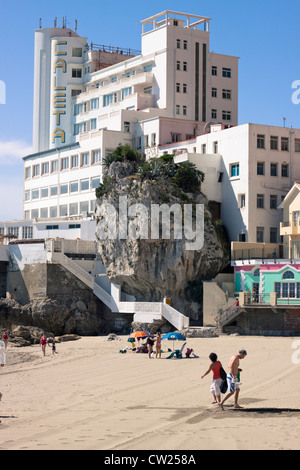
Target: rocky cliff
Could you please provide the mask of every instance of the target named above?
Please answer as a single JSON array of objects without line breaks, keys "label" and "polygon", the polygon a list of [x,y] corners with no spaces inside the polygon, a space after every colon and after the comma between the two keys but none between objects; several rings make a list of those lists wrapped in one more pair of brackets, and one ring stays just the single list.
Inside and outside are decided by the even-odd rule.
[{"label": "rocky cliff", "polygon": [[[197,322],[201,322],[202,281],[211,279],[227,265],[229,260],[227,247],[209,211],[207,198],[201,192],[191,193],[183,190],[174,178],[174,172],[167,175],[158,171],[141,172],[133,162],[112,162],[106,171],[104,182],[99,189],[96,209],[97,225],[96,235],[98,250],[110,281],[121,286],[123,292],[134,296],[138,301],[160,301],[165,297],[170,297],[172,306]],[[184,218],[187,205],[194,207],[204,204],[204,243],[201,249],[186,249],[187,238],[178,239],[174,238],[179,222],[178,217]],[[170,223],[170,238],[151,238],[151,207],[163,204],[169,207],[173,205],[182,209],[182,214],[176,213]],[[148,226],[145,231],[141,225],[141,220],[145,222],[148,213]],[[136,230],[133,237],[128,235]]]}]

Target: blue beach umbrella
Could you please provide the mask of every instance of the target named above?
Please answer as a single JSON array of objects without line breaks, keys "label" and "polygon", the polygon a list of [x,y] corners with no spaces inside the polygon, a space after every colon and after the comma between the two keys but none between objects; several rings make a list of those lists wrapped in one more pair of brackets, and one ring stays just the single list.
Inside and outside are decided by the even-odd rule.
[{"label": "blue beach umbrella", "polygon": [[173,340],[173,350],[174,348],[174,341],[177,340],[186,340],[186,337],[181,334],[182,333],[176,332],[172,332],[165,334],[162,338],[162,340],[166,340],[165,339],[169,340]]}]

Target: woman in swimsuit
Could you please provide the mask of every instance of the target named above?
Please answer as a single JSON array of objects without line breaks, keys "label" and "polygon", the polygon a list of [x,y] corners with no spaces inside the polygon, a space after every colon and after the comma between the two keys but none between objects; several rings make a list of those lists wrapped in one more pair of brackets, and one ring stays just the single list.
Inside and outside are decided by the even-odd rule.
[{"label": "woman in swimsuit", "polygon": [[161,336],[160,332],[157,333],[156,344],[156,359],[159,355],[159,358],[161,358]]}]

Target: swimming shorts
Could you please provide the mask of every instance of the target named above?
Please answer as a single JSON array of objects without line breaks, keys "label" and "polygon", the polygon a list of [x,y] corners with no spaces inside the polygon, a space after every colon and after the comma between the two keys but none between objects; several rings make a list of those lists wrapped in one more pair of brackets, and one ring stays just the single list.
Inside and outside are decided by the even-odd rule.
[{"label": "swimming shorts", "polygon": [[227,374],[227,377],[228,391],[233,392],[235,392],[236,389],[239,389],[239,382],[236,382],[232,374]]}]

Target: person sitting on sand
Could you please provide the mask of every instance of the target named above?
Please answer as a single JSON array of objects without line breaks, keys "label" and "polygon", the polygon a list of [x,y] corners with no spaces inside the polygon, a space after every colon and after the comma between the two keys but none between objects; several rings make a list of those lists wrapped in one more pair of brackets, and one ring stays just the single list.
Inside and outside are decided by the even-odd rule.
[{"label": "person sitting on sand", "polygon": [[240,389],[239,377],[239,373],[242,369],[239,369],[239,361],[245,358],[247,354],[246,350],[242,350],[237,354],[232,356],[229,362],[229,370],[227,376],[228,392],[223,399],[220,404],[221,407],[224,411],[223,405],[225,401],[233,395],[234,395],[234,409],[238,409],[243,408],[238,405],[238,401]]},{"label": "person sitting on sand", "polygon": [[220,362],[220,361],[217,360],[217,356],[214,352],[209,355],[209,358],[212,362],[209,367],[207,371],[201,376],[201,380],[202,379],[212,371],[213,373],[213,381],[210,390],[214,398],[213,404],[219,403],[220,405],[221,401],[221,397],[220,386],[222,381],[220,373],[220,370],[222,366]]}]

